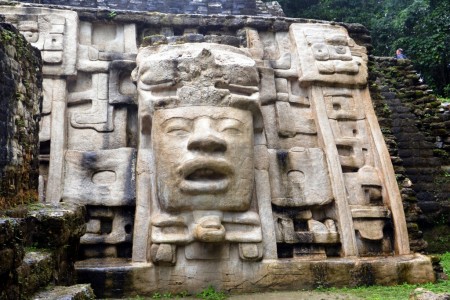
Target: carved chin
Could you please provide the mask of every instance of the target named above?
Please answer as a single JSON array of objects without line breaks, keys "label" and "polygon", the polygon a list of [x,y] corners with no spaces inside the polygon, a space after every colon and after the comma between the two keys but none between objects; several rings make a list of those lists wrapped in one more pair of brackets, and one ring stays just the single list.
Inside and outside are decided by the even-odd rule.
[{"label": "carved chin", "polygon": [[197,161],[193,161],[188,163],[181,168],[181,180],[179,186],[182,192],[190,194],[214,194],[226,192],[229,188],[233,172],[231,167],[228,163],[221,161],[208,161],[201,160]]}]

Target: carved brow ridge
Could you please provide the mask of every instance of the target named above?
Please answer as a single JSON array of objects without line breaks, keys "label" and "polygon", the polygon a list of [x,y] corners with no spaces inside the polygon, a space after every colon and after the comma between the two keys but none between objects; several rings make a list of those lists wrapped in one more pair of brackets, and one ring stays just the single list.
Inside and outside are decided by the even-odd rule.
[{"label": "carved brow ridge", "polygon": [[200,116],[191,117],[187,116],[179,117],[176,116],[170,117],[162,122],[162,123],[160,124],[164,126],[166,122],[174,120],[186,120],[193,121],[196,119],[203,117],[207,117],[214,120],[230,120],[230,119],[238,122],[242,124],[246,124],[240,120],[237,119],[232,117],[216,117],[208,115],[198,115]]}]

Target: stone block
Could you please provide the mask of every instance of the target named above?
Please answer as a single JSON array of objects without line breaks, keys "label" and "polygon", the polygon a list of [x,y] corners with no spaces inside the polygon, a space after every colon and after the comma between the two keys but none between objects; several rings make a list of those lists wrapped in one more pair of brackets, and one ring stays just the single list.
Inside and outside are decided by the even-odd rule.
[{"label": "stone block", "polygon": [[64,184],[63,200],[69,202],[86,205],[104,205],[111,206],[130,205],[134,204],[135,198],[135,166],[136,154],[134,149],[128,148],[121,148],[113,150],[105,150],[84,152],[80,151],[67,151],[65,156],[66,166],[66,176]]},{"label": "stone block", "polygon": [[22,264],[17,270],[18,281],[20,284],[20,292],[23,297],[29,297],[39,289],[50,284],[53,275],[53,271],[55,264],[51,253],[42,251],[31,251],[26,253],[24,260]]},{"label": "stone block", "polygon": [[85,220],[85,216],[86,212],[84,207],[68,203],[63,203],[56,205],[47,204],[34,206],[28,213],[27,222],[33,224],[32,239],[32,243],[44,248],[52,248],[61,247],[68,244],[70,240],[77,239],[83,235],[86,229]]},{"label": "stone block", "polygon": [[[80,239],[80,243],[84,245],[107,244],[114,244],[114,245],[126,242],[132,242],[133,216],[128,210],[122,207],[115,207],[109,208],[99,207],[95,207],[95,214],[89,213],[89,221],[88,225],[91,224],[91,231],[88,230]],[[105,212],[105,214],[97,214],[101,211]],[[88,211],[91,212],[92,207],[90,206]]]},{"label": "stone block", "polygon": [[89,284],[79,284],[72,286],[57,286],[53,287],[49,290],[42,291],[37,293],[33,295],[33,299],[38,300],[88,300],[95,299],[95,295]]},{"label": "stone block", "polygon": [[295,147],[287,151],[281,151],[269,150],[269,164],[270,162],[269,172],[271,181],[272,197],[272,203],[285,207],[305,207],[317,205],[325,205],[333,200],[331,189],[329,189],[329,177],[324,154],[321,149],[313,148],[308,149],[299,147]]}]

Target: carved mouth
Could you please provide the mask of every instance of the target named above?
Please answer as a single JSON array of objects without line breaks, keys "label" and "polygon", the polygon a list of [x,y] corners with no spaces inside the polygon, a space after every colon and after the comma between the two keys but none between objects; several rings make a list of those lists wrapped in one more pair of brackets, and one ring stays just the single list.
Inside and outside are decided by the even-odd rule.
[{"label": "carved mouth", "polygon": [[179,170],[182,179],[180,183],[180,188],[183,192],[191,194],[223,193],[227,191],[230,182],[230,178],[233,173],[233,169],[229,163],[223,160],[199,159],[195,159],[184,164]]},{"label": "carved mouth", "polygon": [[208,181],[221,180],[226,179],[226,174],[216,170],[208,168],[201,168],[196,170],[184,178],[187,180],[194,181]]}]

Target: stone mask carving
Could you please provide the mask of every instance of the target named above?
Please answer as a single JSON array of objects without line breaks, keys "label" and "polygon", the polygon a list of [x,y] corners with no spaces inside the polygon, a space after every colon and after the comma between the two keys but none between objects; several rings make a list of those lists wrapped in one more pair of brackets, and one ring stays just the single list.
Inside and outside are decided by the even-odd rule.
[{"label": "stone mask carving", "polygon": [[158,197],[163,207],[170,211],[199,209],[205,210],[245,211],[249,208],[253,184],[253,129],[251,112],[233,108],[217,107],[202,107],[192,106],[155,111],[152,132],[155,160]]},{"label": "stone mask carving", "polygon": [[[188,244],[192,242],[260,242],[262,238],[259,218],[252,203],[254,178],[253,144],[255,128],[260,121],[259,102],[259,76],[255,61],[238,48],[215,44],[199,43],[200,44],[165,45],[140,49],[137,59],[137,68],[132,72],[138,86],[141,133],[141,149],[148,149],[152,152],[155,188],[151,201],[153,206],[151,239],[155,246],[154,262],[159,261],[164,249],[175,248],[157,245],[178,244]],[[255,257],[243,254],[246,259],[260,258],[259,249]],[[172,261],[174,255],[169,255],[164,261]]]}]

